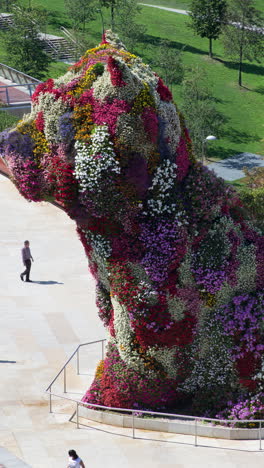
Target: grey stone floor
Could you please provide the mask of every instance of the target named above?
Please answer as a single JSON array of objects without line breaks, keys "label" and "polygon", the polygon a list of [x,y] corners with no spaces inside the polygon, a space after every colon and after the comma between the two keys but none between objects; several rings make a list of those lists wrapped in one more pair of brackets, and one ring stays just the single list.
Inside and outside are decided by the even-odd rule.
[{"label": "grey stone floor", "polygon": [[20,459],[4,448],[0,446],[0,468],[33,468],[31,467]]},{"label": "grey stone floor", "polygon": [[242,153],[237,155],[221,161],[209,164],[208,163],[208,168],[212,170],[220,177],[228,181],[233,181],[244,177],[245,175],[243,171],[243,167],[250,169],[257,167],[264,167],[264,158],[260,155],[249,153]]},{"label": "grey stone floor", "polygon": [[[161,468],[264,468],[264,451],[258,451],[259,441],[232,441],[198,437],[199,447],[194,447],[193,436],[180,435],[137,430],[135,441],[131,437],[131,429],[104,425],[86,420],[81,420],[81,430],[68,421],[75,408],[69,401],[54,399],[54,412],[50,414],[45,390],[56,374],[79,344],[105,337],[104,329],[98,317],[95,305],[94,282],[89,273],[83,248],[76,235],[74,223],[59,209],[49,204],[41,203],[29,203],[22,198],[9,180],[0,175],[0,250],[1,266],[0,301],[0,445],[26,464],[32,468],[67,468],[67,450],[75,449],[84,460],[86,468]],[[87,374],[77,378],[72,365],[67,374],[68,390],[67,396],[79,399],[88,387],[93,374],[93,368],[85,365],[86,356],[82,355],[80,361]],[[21,243],[27,238],[31,241],[32,253],[35,261],[32,267],[32,283],[23,283],[19,277],[22,266],[20,256]],[[8,465],[9,460],[0,454],[0,463],[7,468],[20,468],[20,465]],[[63,385],[62,379],[54,390],[62,393]],[[97,364],[100,357],[93,355]],[[91,354],[87,362],[91,363]]]}]

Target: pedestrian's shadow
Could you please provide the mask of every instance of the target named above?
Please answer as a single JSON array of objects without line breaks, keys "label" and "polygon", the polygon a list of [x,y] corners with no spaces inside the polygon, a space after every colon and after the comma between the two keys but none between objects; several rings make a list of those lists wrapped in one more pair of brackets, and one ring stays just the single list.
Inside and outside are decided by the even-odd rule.
[{"label": "pedestrian's shadow", "polygon": [[49,280],[51,281],[32,281],[32,283],[44,285],[49,285],[58,284],[60,285],[65,283],[61,282],[53,281]]}]

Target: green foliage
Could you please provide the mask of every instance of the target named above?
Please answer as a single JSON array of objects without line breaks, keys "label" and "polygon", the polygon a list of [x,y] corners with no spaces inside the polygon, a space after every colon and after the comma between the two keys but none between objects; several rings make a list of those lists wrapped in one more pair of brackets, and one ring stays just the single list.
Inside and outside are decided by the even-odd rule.
[{"label": "green foliage", "polygon": [[[243,63],[245,59],[249,60],[251,63],[254,59],[258,62],[263,59],[264,51],[264,35],[259,32],[258,28],[263,28],[264,26],[263,18],[261,12],[254,7],[254,0],[231,0],[228,11],[228,25],[226,25],[223,40],[225,51],[231,57],[239,64],[238,84],[242,87],[242,79]],[[236,23],[237,27],[233,25],[229,23]]]},{"label": "green foliage", "polygon": [[94,20],[95,16],[95,0],[65,0],[65,7],[69,17],[73,24],[74,29],[79,30],[85,31],[86,24],[90,21]]},{"label": "green foliage", "polygon": [[138,5],[137,0],[119,0],[118,7],[116,14],[116,19],[115,24],[114,31],[118,33],[120,37],[125,44],[128,50],[135,51],[137,44],[143,40],[143,37],[146,30],[145,26],[138,24],[137,20],[141,9]]},{"label": "green foliage", "polygon": [[18,0],[0,0],[0,11],[3,12],[10,12],[13,6],[14,5],[16,4]]},{"label": "green foliage", "polygon": [[212,40],[216,39],[220,36],[225,18],[226,14],[226,9],[227,5],[225,0],[192,0],[190,10],[191,26],[199,36],[209,38],[209,52],[210,58],[212,55]]},{"label": "green foliage", "polygon": [[21,7],[13,9],[13,27],[9,29],[5,32],[5,37],[4,44],[6,52],[8,56],[8,64],[19,70],[41,80],[47,70],[51,60],[44,50],[43,42],[39,39],[38,34],[40,30],[44,28],[46,20],[46,14],[45,10],[38,8],[30,8]]},{"label": "green foliage", "polygon": [[184,69],[182,61],[182,54],[184,47],[180,51],[175,48],[171,47],[170,41],[162,40],[159,48],[158,49],[157,54],[153,53],[154,59],[152,64],[160,70],[160,74],[167,86],[172,87],[173,84],[181,84],[183,80],[184,74]]},{"label": "green foliage", "polygon": [[254,223],[264,234],[264,167],[260,167],[251,169],[243,168],[246,176],[246,186],[243,186],[240,190],[240,195],[242,200],[245,205],[249,210],[254,219]]},{"label": "green foliage", "polygon": [[7,128],[11,128],[12,127],[17,123],[19,119],[15,116],[6,111],[0,111],[0,132],[1,132]]},{"label": "green foliage", "polygon": [[255,226],[259,228],[264,235],[264,186],[262,187],[254,188],[244,187],[239,190],[239,194],[242,201],[245,206],[249,211],[252,217],[251,221],[252,220]]},{"label": "green foliage", "polygon": [[111,28],[114,32],[115,28],[115,21],[116,13],[118,10],[119,4],[122,2],[119,0],[100,0],[100,6],[102,7],[109,8],[110,10],[111,24]]},{"label": "green foliage", "polygon": [[212,134],[218,137],[221,135],[222,128],[227,119],[225,117],[216,107],[216,100],[212,93],[212,88],[209,90],[207,83],[208,81],[207,76],[203,71],[198,68],[191,68],[189,76],[183,81],[182,93],[183,101],[182,110],[188,126],[193,143],[195,153],[198,158],[205,159],[205,139],[208,135]]}]

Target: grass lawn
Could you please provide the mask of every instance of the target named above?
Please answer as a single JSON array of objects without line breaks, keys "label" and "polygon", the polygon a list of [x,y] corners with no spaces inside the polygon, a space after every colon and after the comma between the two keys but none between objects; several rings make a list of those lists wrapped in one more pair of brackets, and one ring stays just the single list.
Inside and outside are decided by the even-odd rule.
[{"label": "grass lawn", "polygon": [[[264,155],[264,143],[263,134],[264,110],[263,101],[264,85],[263,80],[264,64],[246,63],[244,67],[245,71],[243,75],[244,87],[240,89],[237,83],[237,67],[225,57],[222,46],[220,41],[214,41],[214,52],[217,59],[211,60],[208,56],[208,41],[193,34],[192,30],[186,27],[187,17],[162,10],[158,11],[147,7],[142,7],[141,20],[147,27],[146,43],[139,52],[145,60],[149,61],[159,43],[161,38],[165,38],[171,41],[171,46],[180,49],[186,45],[183,55],[185,65],[197,65],[206,71],[210,87],[212,87],[214,95],[219,101],[218,106],[228,119],[226,127],[225,137],[211,144],[210,149],[210,157],[217,158],[224,158],[237,153],[247,151]],[[181,107],[181,91],[180,86],[174,86],[174,92],[175,102]],[[148,47],[151,43],[153,47]]]}]

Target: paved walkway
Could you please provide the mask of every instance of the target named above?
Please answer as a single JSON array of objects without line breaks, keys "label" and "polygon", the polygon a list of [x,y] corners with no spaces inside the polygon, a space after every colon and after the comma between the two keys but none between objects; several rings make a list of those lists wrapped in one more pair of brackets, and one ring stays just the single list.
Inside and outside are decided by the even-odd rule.
[{"label": "paved walkway", "polygon": [[[26,86],[20,85],[13,86],[12,82],[1,77],[0,78],[0,103],[16,105],[17,104],[28,103],[32,102],[31,101],[29,90]],[[34,91],[32,87],[32,95]],[[7,93],[8,91],[8,95],[7,97]]]},{"label": "paved walkway", "polygon": [[184,10],[172,8],[161,6],[148,4],[142,3],[138,3],[143,6],[147,6],[164,10],[174,12],[179,14],[188,15],[189,12],[186,10]]},{"label": "paved walkway", "polygon": [[212,170],[220,177],[228,181],[233,181],[245,177],[243,170],[244,167],[251,169],[255,167],[264,167],[264,158],[260,155],[249,153],[242,153],[237,155],[223,160],[215,163],[208,164],[208,168]]},{"label": "paved walkway", "polygon": [[[74,223],[59,209],[46,203],[33,204],[23,199],[9,180],[0,175],[0,208],[1,218],[0,241],[1,254],[0,315],[0,445],[33,468],[66,468],[67,451],[74,447],[84,460],[87,468],[205,468],[246,468],[250,467],[259,468],[264,467],[264,452],[257,451],[258,441],[227,441],[199,438],[200,447],[193,447],[193,437],[136,430],[137,440],[131,439],[131,429],[116,428],[88,422],[78,430],[68,421],[75,408],[61,400],[54,402],[54,413],[48,414],[48,403],[44,390],[79,343],[104,338],[104,330],[98,318],[94,302],[94,282],[87,270],[87,263],[82,246],[76,236]],[[71,368],[68,376],[70,395],[80,398],[89,384],[98,355],[95,351],[90,354],[89,366],[84,365],[86,358],[81,354],[81,366],[89,375],[76,378]],[[22,283],[18,275],[21,270],[20,249],[22,243],[27,237],[30,241],[35,261],[32,268],[32,278],[35,282],[30,284]],[[0,452],[0,463],[9,468],[18,467],[7,460]],[[62,390],[62,380],[58,383]]]},{"label": "paved walkway", "polygon": [[4,448],[0,447],[0,468],[30,468],[30,466],[22,461],[22,460],[16,457],[10,452]]}]

